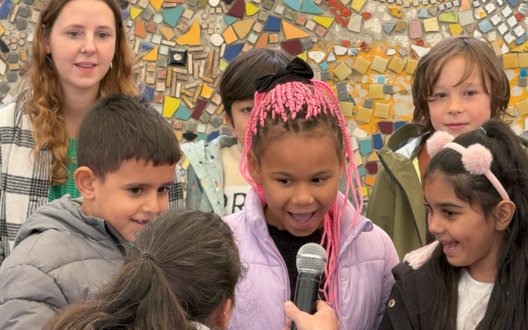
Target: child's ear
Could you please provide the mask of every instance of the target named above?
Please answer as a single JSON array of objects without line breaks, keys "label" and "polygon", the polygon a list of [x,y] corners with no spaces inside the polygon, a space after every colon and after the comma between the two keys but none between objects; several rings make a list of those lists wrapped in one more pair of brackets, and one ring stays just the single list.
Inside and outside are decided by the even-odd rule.
[{"label": "child's ear", "polygon": [[85,200],[91,200],[95,198],[95,194],[94,183],[97,178],[93,171],[89,168],[85,166],[81,166],[75,171],[73,176],[75,184],[80,193]]},{"label": "child's ear", "polygon": [[494,215],[496,222],[496,231],[504,231],[509,225],[511,221],[516,209],[516,205],[511,201],[503,200],[497,204],[494,209]]},{"label": "child's ear", "polygon": [[230,321],[232,309],[232,303],[231,299],[227,299],[225,303],[219,305],[213,313],[214,318],[212,322],[212,326],[216,329],[227,329],[228,326]]},{"label": "child's ear", "polygon": [[253,151],[254,150],[249,150],[247,154],[248,167],[250,174],[253,179],[258,185],[262,185],[263,183],[262,177],[260,169],[260,166],[257,158]]},{"label": "child's ear", "polygon": [[224,112],[224,119],[229,129],[230,129],[231,133],[234,138],[238,138],[236,132],[236,131],[233,124],[231,119],[226,112],[225,114]]},{"label": "child's ear", "polygon": [[43,32],[41,36],[42,42],[45,48],[46,55],[47,54],[51,54],[51,49],[49,43],[49,33],[48,33],[44,31]]}]

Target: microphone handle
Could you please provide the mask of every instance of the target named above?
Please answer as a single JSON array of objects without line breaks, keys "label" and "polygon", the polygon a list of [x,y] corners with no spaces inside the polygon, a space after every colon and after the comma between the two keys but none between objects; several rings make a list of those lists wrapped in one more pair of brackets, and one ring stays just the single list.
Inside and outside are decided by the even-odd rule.
[{"label": "microphone handle", "polygon": [[[320,281],[320,275],[315,274],[311,273],[299,273],[296,286],[296,290],[294,299],[294,303],[301,311],[306,312],[311,315],[315,314],[318,295],[319,291]],[[294,322],[292,322],[291,330],[298,330]]]}]

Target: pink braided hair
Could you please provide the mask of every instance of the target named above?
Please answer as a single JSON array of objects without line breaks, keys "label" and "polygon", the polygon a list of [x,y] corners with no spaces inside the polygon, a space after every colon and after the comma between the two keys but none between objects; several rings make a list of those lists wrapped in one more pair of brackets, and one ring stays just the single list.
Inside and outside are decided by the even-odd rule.
[{"label": "pink braided hair", "polygon": [[356,165],[353,161],[353,149],[346,128],[345,120],[336,97],[330,87],[325,83],[312,79],[313,86],[297,81],[279,84],[269,91],[263,93],[255,92],[255,106],[251,113],[248,123],[245,139],[245,145],[239,167],[241,173],[257,193],[264,207],[267,206],[262,187],[256,184],[249,172],[247,158],[247,154],[252,146],[252,137],[257,134],[258,127],[263,127],[269,114],[274,120],[278,115],[285,123],[288,119],[288,112],[293,121],[302,110],[307,112],[305,119],[316,117],[322,113],[329,114],[337,119],[343,138],[349,162],[346,172],[347,187],[345,193],[345,202],[338,212],[337,198],[331,210],[325,215],[323,236],[321,244],[327,239],[326,253],[329,258],[325,271],[326,279],[324,286],[324,293],[326,301],[330,304],[335,306],[336,312],[340,318],[338,303],[338,279],[337,268],[340,234],[340,219],[345,209],[348,198],[349,189],[352,185],[352,178],[355,173],[355,183],[360,191],[359,197],[354,193],[355,204],[358,208],[353,219],[352,226],[356,225],[363,203],[360,180]]}]

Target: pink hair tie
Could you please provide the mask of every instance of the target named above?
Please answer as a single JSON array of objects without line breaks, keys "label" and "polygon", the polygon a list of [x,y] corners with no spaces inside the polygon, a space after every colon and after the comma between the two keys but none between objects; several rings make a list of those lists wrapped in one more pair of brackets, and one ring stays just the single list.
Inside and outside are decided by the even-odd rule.
[{"label": "pink hair tie", "polygon": [[499,193],[503,200],[510,200],[510,199],[505,189],[490,169],[493,158],[491,152],[481,144],[474,144],[466,148],[457,143],[453,142],[454,137],[447,132],[439,131],[432,135],[427,142],[427,150],[431,158],[438,153],[441,149],[449,148],[456,151],[462,155],[462,162],[466,171],[473,175],[485,175]]}]

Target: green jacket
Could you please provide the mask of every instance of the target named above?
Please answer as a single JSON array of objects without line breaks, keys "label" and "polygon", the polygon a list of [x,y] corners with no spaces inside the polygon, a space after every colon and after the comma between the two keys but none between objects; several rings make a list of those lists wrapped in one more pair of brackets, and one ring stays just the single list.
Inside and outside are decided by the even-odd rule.
[{"label": "green jacket", "polygon": [[377,174],[375,184],[369,199],[367,211],[367,217],[374,223],[384,229],[392,239],[401,261],[407,253],[425,245],[426,233],[426,213],[423,203],[423,197],[419,178],[412,161],[421,149],[421,144],[423,137],[419,135],[415,125],[405,125],[393,133],[385,147],[378,152],[379,159],[382,165]]},{"label": "green jacket", "polygon": [[181,145],[183,152],[188,159],[190,164],[187,168],[187,181],[186,196],[185,200],[187,209],[194,209],[206,212],[213,212],[220,216],[225,216],[224,176],[221,154],[221,148],[230,147],[237,143],[237,139],[229,136],[220,136],[206,144],[201,140],[194,143],[187,143]]}]

